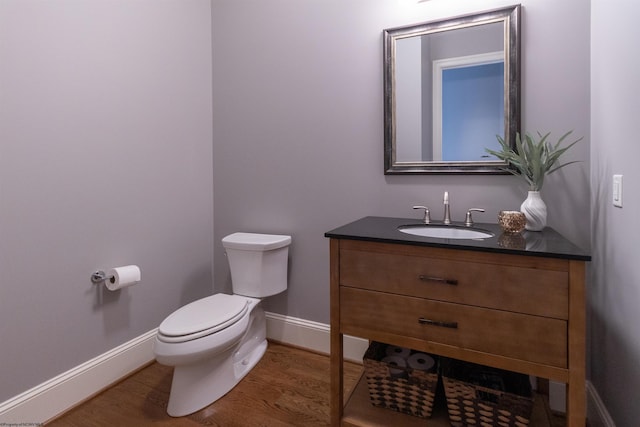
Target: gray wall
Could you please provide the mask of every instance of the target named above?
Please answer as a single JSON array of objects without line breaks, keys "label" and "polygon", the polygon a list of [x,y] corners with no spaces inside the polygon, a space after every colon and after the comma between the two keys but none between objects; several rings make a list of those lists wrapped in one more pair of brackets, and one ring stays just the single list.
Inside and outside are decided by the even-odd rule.
[{"label": "gray wall", "polygon": [[[209,0],[171,0],[149,1],[111,0],[1,0],[0,5],[0,402],[24,391],[152,329],[172,310],[211,291],[213,236],[211,117],[211,13]],[[142,284],[117,292],[105,292],[89,282],[92,270],[135,263],[142,268]]]},{"label": "gray wall", "polygon": [[[640,240],[640,228],[638,224],[640,201],[637,185],[640,181],[637,160],[640,156],[640,147],[637,142],[637,122],[640,115],[640,65],[637,52],[637,42],[640,38],[637,19],[640,14],[640,4],[627,0],[592,0],[592,26],[591,75],[592,195],[593,243],[592,282],[588,293],[590,309],[590,352],[591,379],[617,426],[633,426],[638,424],[639,412],[637,398],[640,394],[640,293],[640,269],[637,244]],[[623,209],[612,206],[612,174],[623,174]]]},{"label": "gray wall", "polygon": [[[271,311],[320,322],[329,323],[328,244],[322,233],[366,215],[419,217],[410,207],[416,204],[427,204],[436,219],[442,215],[442,193],[449,190],[454,220],[463,220],[467,208],[484,207],[488,212],[475,216],[477,221],[495,222],[500,209],[517,209],[526,196],[527,187],[513,176],[383,176],[382,29],[477,11],[479,6],[461,2],[417,2],[380,0],[327,0],[323,1],[255,0],[214,0],[213,5],[214,192],[216,248],[224,235],[237,230],[293,234],[289,292],[270,298],[266,305]],[[589,11],[583,0],[557,1],[523,0],[523,128],[529,131],[551,131],[556,138],[569,129],[586,139],[567,156],[567,160],[583,160],[549,177],[542,194],[549,207],[549,224],[585,249],[590,245],[589,186]],[[229,290],[228,271],[222,250],[215,253],[215,288]],[[506,1],[489,1],[480,6],[483,10],[513,4]]]},{"label": "gray wall", "polygon": [[[211,291],[211,260],[215,252],[215,290],[230,291],[228,267],[219,243],[222,236],[238,230],[292,234],[290,290],[269,300],[267,309],[305,319],[328,322],[328,244],[323,232],[366,215],[416,216],[410,207],[418,202],[430,205],[436,218],[441,214],[442,192],[450,191],[454,219],[462,219],[467,207],[486,207],[487,213],[475,219],[495,222],[497,210],[519,208],[527,189],[515,176],[383,176],[381,29],[476,11],[476,7],[460,2],[424,2],[377,0],[139,0],[50,1],[2,0],[0,4],[0,343],[0,402],[153,328],[172,310]],[[548,179],[543,194],[549,206],[549,224],[582,247],[590,247],[589,6],[582,0],[523,0],[523,129],[550,131],[556,136],[571,128],[586,138],[566,159],[583,160]],[[143,284],[117,293],[100,292],[88,282],[93,269],[137,262],[143,270]],[[603,307],[617,326],[616,344],[627,340],[616,304],[631,304],[633,275],[624,276],[629,286]],[[598,372],[598,385],[607,390],[615,387],[604,379],[610,372]],[[505,6],[513,2],[493,0],[482,4],[483,9]],[[630,368],[613,369],[619,378],[629,378]],[[617,353],[630,365],[630,352]],[[628,190],[632,170],[624,171]],[[632,262],[630,239],[625,259]],[[628,231],[619,224],[618,235]]]}]

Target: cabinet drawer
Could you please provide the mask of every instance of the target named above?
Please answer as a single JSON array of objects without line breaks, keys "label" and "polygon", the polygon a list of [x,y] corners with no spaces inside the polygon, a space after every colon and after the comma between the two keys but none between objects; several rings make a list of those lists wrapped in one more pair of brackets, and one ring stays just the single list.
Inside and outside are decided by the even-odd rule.
[{"label": "cabinet drawer", "polygon": [[434,258],[401,254],[363,251],[359,250],[343,249],[340,253],[340,284],[344,286],[381,291],[477,306],[562,319],[568,319],[568,273],[564,271],[545,270],[543,269],[465,261],[458,261],[454,258]]},{"label": "cabinet drawer", "polygon": [[377,331],[411,337],[467,349],[515,358],[562,368],[567,367],[567,322],[562,320],[444,302],[347,287],[340,287],[340,318],[341,332],[348,333],[367,331]]}]

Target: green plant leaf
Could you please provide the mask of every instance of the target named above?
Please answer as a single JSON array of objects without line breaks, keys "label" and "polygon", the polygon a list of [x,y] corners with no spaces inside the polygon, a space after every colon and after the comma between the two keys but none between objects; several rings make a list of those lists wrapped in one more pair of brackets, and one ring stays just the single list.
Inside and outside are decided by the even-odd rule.
[{"label": "green plant leaf", "polygon": [[561,156],[574,145],[583,139],[582,137],[563,147],[560,145],[573,131],[569,131],[560,137],[554,145],[547,141],[551,133],[542,134],[537,132],[537,140],[527,133],[522,136],[516,132],[515,145],[515,150],[500,136],[496,135],[501,147],[500,151],[485,149],[486,152],[505,162],[509,167],[505,169],[515,175],[520,175],[528,183],[530,190],[537,191],[541,190],[546,175],[550,174],[576,161],[558,164]]}]

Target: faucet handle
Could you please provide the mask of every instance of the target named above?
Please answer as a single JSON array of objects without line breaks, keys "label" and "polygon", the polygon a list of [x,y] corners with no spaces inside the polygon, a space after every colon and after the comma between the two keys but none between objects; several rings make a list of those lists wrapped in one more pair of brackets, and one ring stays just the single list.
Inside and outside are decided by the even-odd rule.
[{"label": "faucet handle", "polygon": [[485,210],[480,208],[472,208],[468,210],[466,214],[465,225],[467,226],[471,226],[473,225],[472,212],[485,212]]},{"label": "faucet handle", "polygon": [[423,221],[425,224],[429,224],[430,222],[430,212],[428,207],[424,206],[413,206],[413,209],[424,209],[424,216]]}]

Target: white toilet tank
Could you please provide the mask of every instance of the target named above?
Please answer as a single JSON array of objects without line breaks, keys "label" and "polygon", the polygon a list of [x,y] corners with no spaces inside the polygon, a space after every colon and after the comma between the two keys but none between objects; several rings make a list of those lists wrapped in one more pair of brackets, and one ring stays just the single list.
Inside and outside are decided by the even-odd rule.
[{"label": "white toilet tank", "polygon": [[234,294],[258,298],[274,295],[284,291],[287,287],[288,249],[291,242],[291,236],[236,232],[223,238],[222,243],[225,249],[230,267],[233,291]]}]

